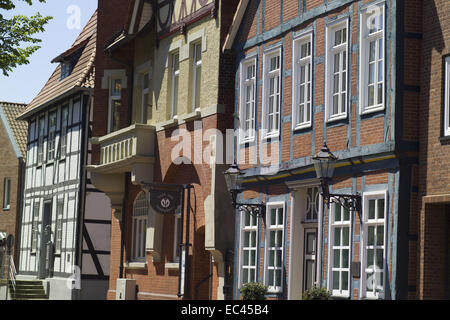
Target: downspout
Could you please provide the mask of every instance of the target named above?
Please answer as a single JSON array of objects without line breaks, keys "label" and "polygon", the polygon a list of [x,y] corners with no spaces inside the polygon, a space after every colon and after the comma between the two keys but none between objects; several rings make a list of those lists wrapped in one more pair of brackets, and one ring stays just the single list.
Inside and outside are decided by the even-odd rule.
[{"label": "downspout", "polygon": [[[130,76],[127,87],[128,99],[128,103],[127,126],[131,125],[132,111],[133,97],[134,75],[134,71],[133,64],[129,64],[113,56],[112,50],[106,50],[105,52],[110,59],[126,67]],[[120,260],[119,274],[119,278],[123,278],[124,264],[124,255],[125,237],[126,217],[125,219],[126,207],[126,202],[125,197],[122,204],[121,223],[121,230],[122,228],[121,237]],[[125,190],[124,194],[126,198],[128,191],[128,177],[129,176],[125,175],[124,182],[125,186]]]}]

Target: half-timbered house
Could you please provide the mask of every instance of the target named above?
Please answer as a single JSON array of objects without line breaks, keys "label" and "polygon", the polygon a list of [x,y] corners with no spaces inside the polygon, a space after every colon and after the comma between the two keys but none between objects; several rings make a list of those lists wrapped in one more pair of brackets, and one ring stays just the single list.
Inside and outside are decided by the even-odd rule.
[{"label": "half-timbered house", "polygon": [[91,149],[89,140],[92,111],[95,69],[94,64],[96,50],[97,14],[95,12],[70,49],[61,54],[52,61],[59,64],[42,90],[27,107],[19,118],[28,121],[27,157],[23,198],[23,209],[20,227],[18,278],[24,280],[42,280],[47,296],[51,299],[105,299],[109,274],[109,246],[111,213],[109,199],[90,184],[90,177],[85,170],[85,166],[90,160]]}]

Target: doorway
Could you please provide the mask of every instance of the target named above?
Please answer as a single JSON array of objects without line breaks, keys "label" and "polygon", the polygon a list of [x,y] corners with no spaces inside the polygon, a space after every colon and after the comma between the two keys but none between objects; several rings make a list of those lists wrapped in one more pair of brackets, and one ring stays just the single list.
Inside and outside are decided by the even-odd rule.
[{"label": "doorway", "polygon": [[301,300],[304,291],[314,287],[317,283],[318,279],[318,268],[320,253],[320,235],[318,232],[318,228],[322,214],[321,196],[317,185],[310,185],[295,188],[292,201],[291,222],[291,253],[289,270],[288,299],[297,300]]},{"label": "doorway", "polygon": [[47,244],[51,239],[52,229],[51,231],[52,215],[52,201],[44,201],[44,206],[42,226],[41,233],[42,237],[41,238],[40,250],[39,261],[39,269],[38,275],[39,279],[45,279],[47,276],[47,270],[46,266],[48,250],[47,249]]}]

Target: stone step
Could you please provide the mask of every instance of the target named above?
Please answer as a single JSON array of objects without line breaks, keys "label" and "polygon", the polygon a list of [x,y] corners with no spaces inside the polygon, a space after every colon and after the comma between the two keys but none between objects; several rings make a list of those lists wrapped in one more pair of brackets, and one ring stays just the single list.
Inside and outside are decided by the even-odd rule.
[{"label": "stone step", "polygon": [[25,293],[20,294],[16,294],[12,293],[11,296],[12,299],[47,299],[47,296],[44,294]]},{"label": "stone step", "polygon": [[16,290],[9,290],[14,294],[40,294],[45,295],[45,290],[43,289],[25,289],[27,290],[21,289],[17,289],[16,287]]},{"label": "stone step", "polygon": [[[42,285],[42,281],[36,280],[16,280],[16,285]],[[11,281],[10,282],[11,284]]]}]

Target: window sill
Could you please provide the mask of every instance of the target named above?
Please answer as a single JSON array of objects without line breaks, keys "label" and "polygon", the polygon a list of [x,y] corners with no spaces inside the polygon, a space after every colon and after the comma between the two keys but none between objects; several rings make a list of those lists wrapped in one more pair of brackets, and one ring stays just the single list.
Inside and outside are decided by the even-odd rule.
[{"label": "window sill", "polygon": [[265,136],[264,136],[262,140],[268,142],[270,142],[270,140],[278,138],[280,136],[279,132],[275,132],[277,133],[272,133],[268,134]]},{"label": "window sill", "polygon": [[438,138],[441,143],[446,143],[444,144],[450,143],[450,135],[444,135],[446,136],[442,136]]},{"label": "window sill", "polygon": [[300,124],[299,124],[293,127],[293,131],[295,131],[293,132],[305,129],[308,129],[312,127],[311,122],[306,123]]},{"label": "window sill", "polygon": [[145,262],[126,262],[124,265],[124,266],[126,269],[135,270],[140,270],[147,269],[147,263]]},{"label": "window sill", "polygon": [[347,114],[346,113],[344,114],[336,115],[332,116],[327,119],[327,123],[331,123],[336,121],[343,120],[347,118]]},{"label": "window sill", "polygon": [[169,263],[165,263],[165,269],[174,270],[178,270],[179,268],[179,262],[171,262]]},{"label": "window sill", "polygon": [[7,208],[2,208],[3,211],[10,211],[10,207],[5,207]]},{"label": "window sill", "polygon": [[385,109],[383,104],[375,106],[368,108],[370,107],[365,107],[361,109],[360,115],[365,115],[377,112],[382,111]]}]

